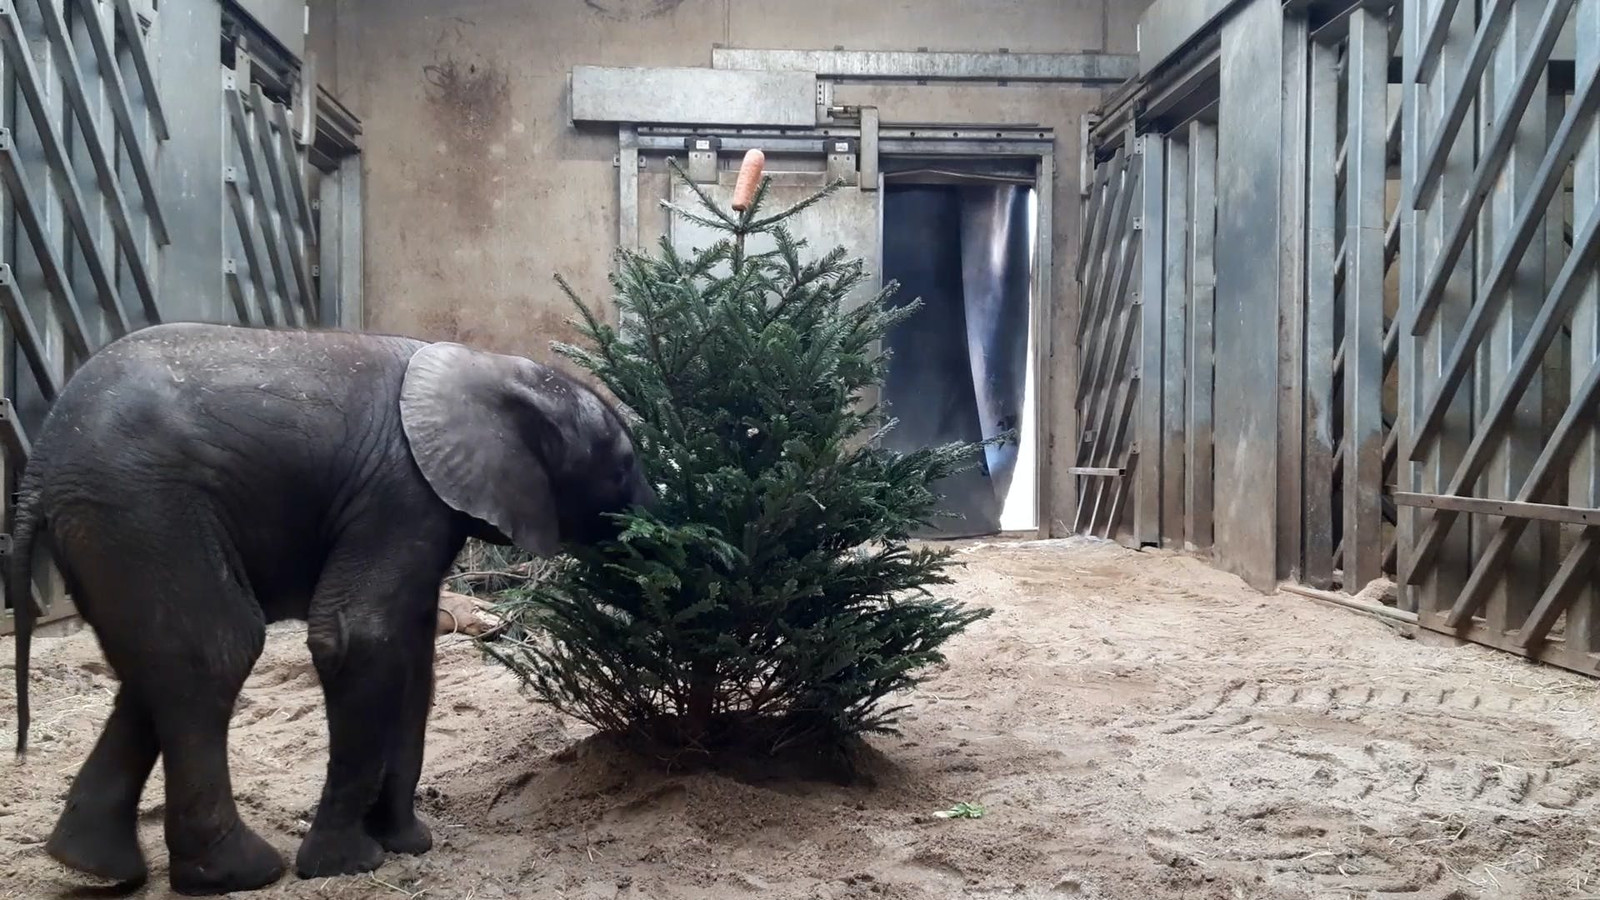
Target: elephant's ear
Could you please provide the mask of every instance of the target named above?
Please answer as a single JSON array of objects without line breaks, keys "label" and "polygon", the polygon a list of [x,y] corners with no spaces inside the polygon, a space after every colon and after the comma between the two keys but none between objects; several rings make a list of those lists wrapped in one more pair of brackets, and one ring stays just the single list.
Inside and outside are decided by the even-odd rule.
[{"label": "elephant's ear", "polygon": [[455,343],[433,343],[416,352],[409,361],[400,396],[401,421],[415,461],[434,492],[453,509],[487,523],[522,549],[546,557],[558,552],[560,539],[556,506],[545,462],[550,449],[542,445],[556,437],[548,388],[558,381],[552,371],[528,360],[473,350]]}]

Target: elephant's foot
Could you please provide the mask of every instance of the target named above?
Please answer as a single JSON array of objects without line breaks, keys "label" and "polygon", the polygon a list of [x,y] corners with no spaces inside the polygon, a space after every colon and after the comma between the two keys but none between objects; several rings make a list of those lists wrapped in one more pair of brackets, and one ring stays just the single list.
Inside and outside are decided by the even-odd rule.
[{"label": "elephant's foot", "polygon": [[385,851],[379,841],[359,828],[345,830],[319,829],[314,827],[304,840],[297,854],[296,871],[301,878],[313,878],[360,874],[376,870],[383,863]]},{"label": "elephant's foot", "polygon": [[387,852],[405,855],[420,855],[429,851],[433,844],[432,830],[413,813],[409,814],[406,821],[397,823],[390,821],[391,817],[374,813],[368,816],[365,829]]},{"label": "elephant's foot", "polygon": [[75,804],[69,804],[46,843],[46,852],[59,863],[78,872],[124,885],[143,884],[149,875],[137,838],[135,820],[131,817],[112,816],[103,810],[88,811]]},{"label": "elephant's foot", "polygon": [[181,858],[175,855],[171,860],[170,881],[175,893],[190,896],[216,895],[260,889],[278,881],[286,870],[283,858],[272,846],[241,822],[236,825],[225,837],[198,858]]}]

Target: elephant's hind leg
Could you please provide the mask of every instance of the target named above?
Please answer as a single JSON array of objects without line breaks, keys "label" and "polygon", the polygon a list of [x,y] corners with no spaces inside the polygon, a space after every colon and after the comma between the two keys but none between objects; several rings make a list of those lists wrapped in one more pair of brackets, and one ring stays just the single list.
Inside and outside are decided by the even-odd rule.
[{"label": "elephant's hind leg", "polygon": [[[81,545],[86,564],[74,566],[91,602],[83,608],[112,666],[143,705],[161,755],[165,777],[165,836],[170,858],[169,878],[174,892],[187,895],[205,895],[257,889],[277,881],[285,871],[282,856],[240,820],[233,796],[227,758],[228,725],[240,690],[264,646],[265,630],[261,614],[218,529],[207,520],[204,504],[189,498],[165,498],[168,502],[147,505],[136,527],[121,523]],[[99,772],[92,757],[85,771]],[[132,733],[131,723],[117,734]]]},{"label": "elephant's hind leg", "polygon": [[117,692],[112,711],[99,739],[71,785],[64,810],[45,847],[50,856],[72,869],[117,883],[134,884],[145,882],[148,870],[137,838],[137,811],[143,788],[158,756],[158,744],[151,715],[143,702],[125,682]]}]

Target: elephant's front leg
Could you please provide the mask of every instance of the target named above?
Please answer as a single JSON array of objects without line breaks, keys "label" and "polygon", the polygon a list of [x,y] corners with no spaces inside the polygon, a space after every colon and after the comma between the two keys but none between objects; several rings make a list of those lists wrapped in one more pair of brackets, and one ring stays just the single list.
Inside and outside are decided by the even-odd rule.
[{"label": "elephant's front leg", "polygon": [[308,643],[323,687],[329,731],[329,759],[322,794],[310,829],[297,854],[296,871],[303,878],[356,874],[374,870],[383,862],[384,849],[364,828],[364,817],[377,798],[383,779],[388,745],[399,718],[406,669],[385,639],[389,629],[381,620],[375,621],[367,604],[357,599],[314,607],[308,623]]},{"label": "elephant's front leg", "polygon": [[454,553],[423,543],[401,554],[355,542],[331,555],[320,579],[308,621],[308,643],[323,686],[329,727],[330,749],[326,779],[316,815],[297,855],[297,873],[305,878],[362,873],[381,865],[385,850],[421,852],[432,839],[416,820],[411,803],[421,766],[423,728],[431,695],[433,636],[439,582]]},{"label": "elephant's front leg", "polygon": [[409,622],[401,646],[408,669],[400,716],[391,737],[384,775],[377,799],[365,818],[368,831],[389,852],[415,855],[427,852],[432,846],[432,833],[415,813],[415,797],[423,762],[426,725],[433,699],[435,632],[437,592],[429,588],[410,601],[417,611],[416,619]]}]

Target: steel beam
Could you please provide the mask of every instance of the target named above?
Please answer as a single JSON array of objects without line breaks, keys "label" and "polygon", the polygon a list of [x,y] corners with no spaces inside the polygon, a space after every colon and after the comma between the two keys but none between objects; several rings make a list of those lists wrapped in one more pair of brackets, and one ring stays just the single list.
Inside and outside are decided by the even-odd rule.
[{"label": "steel beam", "polygon": [[1240,0],[1154,0],[1143,13],[1138,24],[1139,70],[1141,74],[1147,74],[1161,65],[1170,57],[1203,33],[1215,22],[1245,3]]},{"label": "steel beam", "polygon": [[570,72],[570,118],[573,123],[653,123],[695,125],[808,127],[817,124],[815,75],[804,71],[741,71],[685,67],[640,68],[576,66]]},{"label": "steel beam", "polygon": [[1161,543],[1163,369],[1162,350],[1164,330],[1164,224],[1166,217],[1166,143],[1160,135],[1150,134],[1138,139],[1143,146],[1139,226],[1140,256],[1141,262],[1138,286],[1138,423],[1133,437],[1139,448],[1139,464],[1134,480],[1134,547]]},{"label": "steel beam", "polygon": [[712,50],[712,67],[717,70],[806,73],[822,78],[871,81],[980,81],[1039,82],[1096,85],[1119,84],[1138,75],[1138,62],[1135,56],[1090,52],[1068,53],[1005,53],[863,50],[801,50],[718,48]]},{"label": "steel beam", "polygon": [[1186,395],[1186,337],[1190,288],[1189,227],[1193,214],[1189,208],[1190,156],[1187,140],[1181,135],[1166,140],[1167,168],[1165,183],[1163,293],[1161,352],[1162,361],[1158,381],[1161,397],[1159,442],[1160,498],[1160,541],[1163,546],[1182,547],[1184,534],[1184,470],[1187,446],[1185,405]]},{"label": "steel beam", "polygon": [[1218,160],[1218,246],[1235,249],[1218,256],[1215,325],[1215,434],[1228,436],[1216,444],[1215,521],[1216,562],[1261,590],[1272,590],[1278,582],[1277,511],[1279,334],[1278,329],[1281,262],[1278,252],[1242,252],[1242,248],[1279,248],[1282,209],[1285,35],[1282,11],[1277,0],[1250,0],[1224,25]]}]

